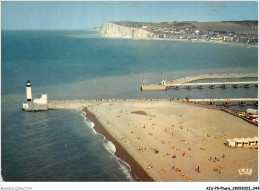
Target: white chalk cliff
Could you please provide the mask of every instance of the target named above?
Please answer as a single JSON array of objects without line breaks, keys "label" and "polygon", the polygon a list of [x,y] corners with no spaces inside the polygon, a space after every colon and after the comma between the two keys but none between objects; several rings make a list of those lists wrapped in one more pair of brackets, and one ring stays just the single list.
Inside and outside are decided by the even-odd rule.
[{"label": "white chalk cliff", "polygon": [[155,34],[140,28],[129,27],[123,26],[113,23],[104,23],[101,28],[101,33],[102,37],[115,38],[126,38],[143,39],[147,39],[156,38],[157,36]]}]

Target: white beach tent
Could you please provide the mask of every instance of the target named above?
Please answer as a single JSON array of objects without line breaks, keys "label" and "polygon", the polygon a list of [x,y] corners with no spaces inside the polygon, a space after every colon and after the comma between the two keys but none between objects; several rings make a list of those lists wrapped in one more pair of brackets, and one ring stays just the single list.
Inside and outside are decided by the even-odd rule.
[{"label": "white beach tent", "polygon": [[236,138],[233,139],[235,142],[236,147],[242,147],[242,141],[240,139]]},{"label": "white beach tent", "polygon": [[258,137],[254,137],[252,138],[256,141],[256,145],[258,145]]},{"label": "white beach tent", "polygon": [[230,147],[235,147],[236,146],[236,142],[235,141],[231,139],[227,139],[226,141],[226,145]]},{"label": "white beach tent", "polygon": [[255,146],[256,144],[256,140],[252,138],[248,137],[246,139],[248,140],[249,144],[249,146]]},{"label": "white beach tent", "polygon": [[242,141],[242,146],[247,147],[249,146],[249,141],[247,139],[243,138],[239,139]]}]

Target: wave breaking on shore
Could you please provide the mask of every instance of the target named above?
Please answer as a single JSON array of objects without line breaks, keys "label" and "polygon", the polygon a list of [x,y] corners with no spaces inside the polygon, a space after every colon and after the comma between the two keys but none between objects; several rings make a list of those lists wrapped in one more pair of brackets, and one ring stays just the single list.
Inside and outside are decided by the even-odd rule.
[{"label": "wave breaking on shore", "polygon": [[112,155],[118,162],[120,166],[120,167],[126,176],[132,181],[137,181],[137,177],[134,177],[131,173],[131,168],[129,164],[116,155],[116,147],[111,141],[107,140],[105,136],[97,132],[94,127],[95,127],[95,123],[91,121],[91,120],[86,117],[86,112],[82,111],[82,116],[84,119],[85,124],[90,128],[93,134],[94,135],[99,137],[102,138],[102,142],[104,147],[108,152],[112,154]]}]

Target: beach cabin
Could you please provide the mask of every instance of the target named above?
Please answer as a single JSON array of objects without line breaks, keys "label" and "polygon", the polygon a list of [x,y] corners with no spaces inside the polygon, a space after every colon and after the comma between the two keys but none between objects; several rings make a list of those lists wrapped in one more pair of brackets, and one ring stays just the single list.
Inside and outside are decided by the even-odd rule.
[{"label": "beach cabin", "polygon": [[227,145],[225,146],[231,147],[235,147],[236,146],[236,142],[235,141],[231,139],[227,139],[225,144]]},{"label": "beach cabin", "polygon": [[258,145],[258,137],[254,137],[252,138],[256,141],[256,145]]},{"label": "beach cabin", "polygon": [[247,109],[247,113],[252,114],[258,114],[258,110],[252,109]]},{"label": "beach cabin", "polygon": [[249,144],[249,146],[255,146],[256,144],[256,140],[252,139],[254,138],[247,137],[246,139],[248,140]]},{"label": "beach cabin", "polygon": [[235,141],[235,146],[239,148],[242,147],[242,141],[240,139],[236,138],[232,139]]},{"label": "beach cabin", "polygon": [[244,147],[248,147],[249,145],[249,141],[247,139],[243,138],[240,139],[242,143],[243,148]]}]

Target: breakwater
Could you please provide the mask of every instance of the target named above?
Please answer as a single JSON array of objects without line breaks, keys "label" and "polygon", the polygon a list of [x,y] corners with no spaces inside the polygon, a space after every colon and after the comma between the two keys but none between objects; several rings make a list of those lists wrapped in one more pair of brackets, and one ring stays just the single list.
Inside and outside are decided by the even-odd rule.
[{"label": "breakwater", "polygon": [[90,107],[99,103],[98,101],[94,100],[78,100],[72,99],[74,100],[48,100],[48,108],[51,109],[77,109],[79,110],[84,108],[85,107]]},{"label": "breakwater", "polygon": [[134,102],[132,103],[151,101],[151,102],[160,101],[171,101],[175,99],[149,99],[143,98],[145,99],[88,99],[84,99],[80,100],[76,99],[70,100],[48,100],[48,109],[74,109],[81,110],[86,107],[92,107],[101,103],[110,103],[112,104],[114,102]]},{"label": "breakwater", "polygon": [[88,99],[84,99],[80,100],[76,99],[70,100],[48,100],[48,109],[73,109],[82,110],[83,108],[96,106],[102,103],[112,103],[110,104],[116,103],[120,103],[130,102],[134,103],[147,102],[154,103],[152,102],[168,101],[169,103],[173,101],[184,102],[204,103],[227,102],[238,102],[236,103],[243,102],[258,102],[258,98],[235,98],[215,99],[181,99],[177,98],[163,99],[148,99],[144,98],[142,99]]}]

